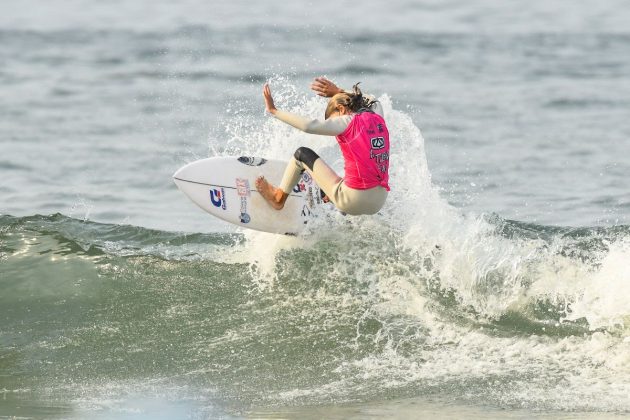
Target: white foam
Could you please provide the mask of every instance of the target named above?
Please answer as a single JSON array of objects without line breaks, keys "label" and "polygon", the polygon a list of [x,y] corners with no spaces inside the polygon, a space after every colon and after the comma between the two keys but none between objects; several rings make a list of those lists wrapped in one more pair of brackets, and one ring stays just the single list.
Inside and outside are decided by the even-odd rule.
[{"label": "white foam", "polygon": [[623,329],[626,337],[630,337],[630,240],[622,239],[609,245],[609,250],[601,261],[600,266],[587,274],[588,281],[583,281],[576,293],[575,301],[571,304],[571,311],[567,319],[573,319],[586,318],[591,328],[608,328],[612,329],[619,328]]}]

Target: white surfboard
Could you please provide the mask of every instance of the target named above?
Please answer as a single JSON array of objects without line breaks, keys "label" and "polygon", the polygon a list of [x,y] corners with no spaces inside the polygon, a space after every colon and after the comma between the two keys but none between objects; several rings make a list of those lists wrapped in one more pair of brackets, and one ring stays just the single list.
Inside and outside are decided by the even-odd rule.
[{"label": "white surfboard", "polygon": [[262,175],[271,183],[277,186],[281,181],[287,162],[254,157],[243,157],[216,157],[199,160],[186,165],[178,170],[173,176],[174,181],[178,188],[203,210],[227,222],[243,227],[267,232],[294,235],[298,234],[304,227],[312,216],[313,209],[322,202],[319,188],[309,174],[304,172],[298,184],[289,196],[283,209],[275,211],[256,190],[255,183],[256,178]]}]

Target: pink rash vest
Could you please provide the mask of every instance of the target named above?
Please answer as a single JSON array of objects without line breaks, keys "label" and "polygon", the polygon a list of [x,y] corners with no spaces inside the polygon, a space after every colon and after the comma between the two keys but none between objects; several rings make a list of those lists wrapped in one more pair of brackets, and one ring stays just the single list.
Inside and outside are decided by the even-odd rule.
[{"label": "pink rash vest", "polygon": [[335,137],[340,147],[345,161],[344,173],[344,184],[351,188],[361,190],[370,189],[382,185],[387,191],[391,190],[388,184],[389,154],[390,148],[388,131],[382,116],[366,109],[354,114],[347,128],[340,134]]}]

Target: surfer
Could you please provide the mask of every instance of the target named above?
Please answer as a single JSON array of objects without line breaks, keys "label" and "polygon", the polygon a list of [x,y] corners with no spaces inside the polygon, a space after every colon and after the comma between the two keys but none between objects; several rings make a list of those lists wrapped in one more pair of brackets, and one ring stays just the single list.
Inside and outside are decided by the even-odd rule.
[{"label": "surfer", "polygon": [[269,84],[263,86],[263,95],[267,112],[278,119],[306,133],[335,136],[344,158],[344,178],[339,177],[311,148],[301,147],[296,150],[284,173],[281,183],[278,187],[273,186],[262,176],[256,179],[256,188],[274,209],[281,210],[293,188],[297,185],[303,172],[309,173],[321,189],[340,211],[352,215],[373,214],[380,210],[385,202],[390,189],[388,184],[389,156],[389,134],[383,116],[382,105],[372,96],[363,94],[356,83],[351,91],[342,90],[329,80],[323,77],[317,77],[311,85],[311,89],[321,96],[330,98],[325,113],[325,120],[312,119],[277,109],[274,103]]}]

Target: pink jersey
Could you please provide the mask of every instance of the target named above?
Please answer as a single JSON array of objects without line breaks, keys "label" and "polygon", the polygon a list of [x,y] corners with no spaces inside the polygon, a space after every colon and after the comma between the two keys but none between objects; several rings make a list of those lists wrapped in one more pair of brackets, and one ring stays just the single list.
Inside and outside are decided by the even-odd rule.
[{"label": "pink jersey", "polygon": [[389,155],[390,146],[389,141],[389,134],[383,118],[379,115],[370,111],[366,111],[355,114],[345,131],[336,137],[342,152],[345,163],[344,172],[345,170],[344,183],[350,188],[362,190],[370,189],[380,185],[390,191],[388,183]]}]

